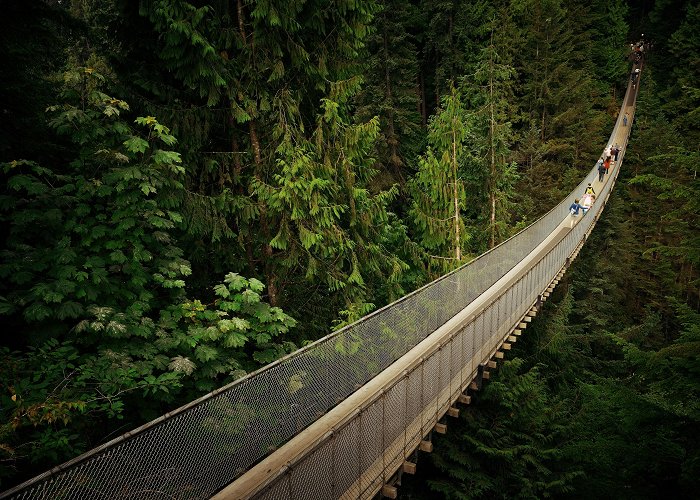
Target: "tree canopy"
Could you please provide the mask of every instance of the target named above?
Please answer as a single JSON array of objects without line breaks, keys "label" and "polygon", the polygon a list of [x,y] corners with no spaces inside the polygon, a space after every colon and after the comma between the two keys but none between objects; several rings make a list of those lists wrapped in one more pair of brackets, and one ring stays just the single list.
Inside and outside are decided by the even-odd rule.
[{"label": "tree canopy", "polygon": [[426,491],[417,486],[412,493],[457,498],[503,495],[526,496],[654,496],[665,491],[690,496],[697,472],[699,267],[700,249],[697,166],[699,158],[698,5],[694,1],[472,0],[234,0],[40,0],[7,4],[0,20],[0,149],[1,185],[0,312],[6,332],[0,350],[0,488],[5,489],[242,376],[385,305],[502,242],[551,209],[594,165],[618,112],[629,74],[629,43],[645,34],[649,46],[634,133],[617,190],[573,273],[524,344],[461,422],[455,438],[438,444]]}]

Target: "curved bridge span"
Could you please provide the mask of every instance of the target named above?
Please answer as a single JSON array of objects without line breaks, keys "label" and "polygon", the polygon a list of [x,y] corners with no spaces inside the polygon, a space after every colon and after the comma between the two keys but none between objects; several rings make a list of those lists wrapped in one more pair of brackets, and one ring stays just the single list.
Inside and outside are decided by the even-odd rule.
[{"label": "curved bridge span", "polygon": [[[415,466],[409,459],[417,450],[431,451],[430,434],[446,430],[440,420],[446,415],[458,415],[456,404],[470,401],[464,391],[477,388],[487,372],[533,318],[581,248],[607,202],[622,164],[634,115],[638,85],[628,87],[619,117],[607,143],[621,145],[620,157],[600,184],[595,167],[563,201],[527,228],[471,262],[353,324],[193,402],[4,493],[0,498],[27,499],[237,499],[243,498],[282,499],[371,498],[379,492],[392,497],[391,479],[400,469],[411,473]],[[589,213],[572,223],[567,209],[590,181],[598,196]]]}]

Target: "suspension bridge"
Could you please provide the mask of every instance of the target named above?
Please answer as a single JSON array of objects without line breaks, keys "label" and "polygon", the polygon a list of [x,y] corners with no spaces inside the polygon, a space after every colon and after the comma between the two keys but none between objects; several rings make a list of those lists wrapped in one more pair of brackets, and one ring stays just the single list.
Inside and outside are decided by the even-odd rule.
[{"label": "suspension bridge", "polygon": [[[534,223],[506,241],[463,266],[395,302],[334,333],[263,368],[5,492],[0,499],[207,499],[366,499],[380,495],[396,499],[395,481],[404,473],[416,472],[415,454],[432,451],[431,434],[447,432],[446,418],[459,416],[459,405],[470,403],[470,392],[477,390],[536,315],[586,241],[607,202],[624,159],[635,110],[639,82],[629,83],[623,104],[607,144],[619,144],[622,152],[601,183],[595,166],[567,197]],[[599,196],[587,214],[572,220],[568,210],[590,182]]]}]

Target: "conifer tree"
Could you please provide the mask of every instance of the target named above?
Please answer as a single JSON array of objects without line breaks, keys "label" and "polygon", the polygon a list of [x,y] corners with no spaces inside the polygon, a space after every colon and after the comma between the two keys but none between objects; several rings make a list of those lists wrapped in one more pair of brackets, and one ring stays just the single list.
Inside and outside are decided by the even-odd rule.
[{"label": "conifer tree", "polygon": [[512,2],[515,22],[521,27],[523,35],[518,43],[516,64],[521,82],[518,91],[522,121],[520,127],[524,134],[522,151],[517,162],[530,166],[526,173],[532,184],[521,187],[540,208],[536,212],[543,213],[580,181],[580,174],[587,171],[594,165],[605,124],[613,123],[593,108],[599,96],[591,76],[596,73],[584,50],[590,40],[590,35],[578,21],[586,12],[576,3],[564,3],[559,0],[527,0],[522,2]]},{"label": "conifer tree", "polygon": [[373,33],[368,37],[367,47],[368,59],[364,77],[365,83],[357,98],[359,104],[357,112],[359,119],[366,120],[376,115],[380,120],[381,134],[378,144],[378,160],[391,179],[404,183],[409,176],[413,160],[418,154],[422,133],[418,90],[418,56],[415,39],[411,32],[416,23],[417,7],[410,2],[391,0],[383,0],[380,12],[375,16]]},{"label": "conifer tree", "polygon": [[[629,61],[628,28],[627,17],[629,8],[626,2],[622,0],[606,1],[595,1],[584,4],[585,15],[580,17],[581,22],[587,22],[592,35],[587,57],[593,62],[593,67],[596,76],[595,81],[602,86],[602,92],[616,92],[620,83],[625,82],[629,71]],[[614,102],[611,107],[618,108],[618,103]]]},{"label": "conifer tree", "polygon": [[570,492],[572,482],[582,471],[569,470],[558,447],[566,438],[566,428],[560,422],[563,406],[550,396],[542,372],[547,369],[542,365],[527,369],[524,360],[517,358],[506,363],[499,372],[499,380],[493,380],[486,385],[478,406],[469,407],[455,429],[460,439],[441,439],[436,443],[441,453],[430,455],[434,463],[445,475],[428,481],[431,489],[449,499],[476,498],[496,496],[539,498]]},{"label": "conifer tree", "polygon": [[470,138],[471,162],[475,164],[476,170],[482,170],[481,177],[485,179],[484,186],[488,197],[486,210],[487,218],[489,248],[495,246],[498,239],[503,239],[507,234],[514,185],[516,178],[516,166],[510,160],[512,154],[510,149],[514,139],[511,129],[511,123],[516,111],[512,89],[515,78],[515,70],[512,65],[513,49],[509,41],[513,25],[508,12],[502,11],[497,17],[495,12],[491,13],[491,19],[485,28],[489,30],[478,60],[474,65],[473,78],[464,78],[462,86],[469,99],[473,115],[474,133]]},{"label": "conifer tree", "polygon": [[427,107],[428,110],[440,108],[442,96],[449,94],[451,84],[469,72],[470,64],[474,62],[480,42],[479,36],[483,31],[482,26],[490,8],[490,2],[483,0],[441,0],[422,2],[421,8],[425,13],[427,20],[423,50],[424,64],[429,70],[425,87],[432,91],[433,103]]},{"label": "conifer tree", "polygon": [[[200,6],[185,2],[150,2],[141,4],[141,14],[150,20],[162,46],[162,63],[190,93],[191,104],[215,110],[224,109],[227,115],[210,122],[211,129],[205,132],[205,140],[217,154],[209,157],[197,151],[193,159],[193,170],[187,178],[195,194],[189,198],[200,204],[191,213],[207,215],[213,227],[224,225],[219,234],[227,238],[219,247],[241,248],[241,254],[226,252],[232,265],[247,262],[247,268],[265,280],[271,304],[276,305],[297,295],[289,292],[289,285],[303,282],[305,274],[280,276],[276,272],[284,268],[296,270],[287,251],[271,244],[283,222],[276,207],[270,207],[259,186],[272,184],[280,173],[278,150],[289,137],[310,139],[308,131],[313,130],[318,102],[330,92],[330,82],[341,81],[355,76],[360,67],[360,58],[369,24],[378,7],[374,1],[351,2],[341,8],[328,8],[321,2],[210,2]],[[196,216],[186,218],[196,223]]]},{"label": "conifer tree", "polygon": [[468,131],[465,111],[458,90],[453,86],[449,95],[443,97],[442,108],[431,119],[428,130],[428,150],[419,160],[419,169],[412,182],[413,204],[410,212],[416,226],[419,242],[430,252],[432,261],[443,262],[438,267],[444,269],[454,268],[461,263],[463,256],[463,247],[469,239],[460,211],[467,205],[467,195],[464,185],[465,142]]},{"label": "conifer tree", "polygon": [[54,165],[46,166],[27,160],[16,160],[2,165],[6,177],[0,198],[0,218],[7,226],[7,239],[0,253],[0,313],[16,330],[15,351],[1,347],[2,380],[7,389],[0,397],[9,418],[0,424],[2,459],[25,464],[28,459],[47,468],[80,453],[122,424],[114,422],[126,413],[133,427],[290,351],[295,345],[277,341],[296,321],[260,299],[264,284],[230,273],[214,290],[214,304],[186,298],[185,279],[191,272],[178,238],[184,171],[180,154],[172,149],[177,139],[153,115],[129,120],[129,104],[108,94],[110,69],[102,59],[93,55],[82,66],[74,58],[64,76],[63,103],[49,108],[52,128],[67,138],[68,149]]},{"label": "conifer tree", "polygon": [[376,174],[372,155],[379,132],[379,119],[375,117],[366,123],[348,124],[348,101],[357,92],[359,79],[335,83],[328,98],[323,99],[316,126],[309,140],[290,127],[277,151],[279,171],[272,182],[254,184],[255,192],[270,208],[270,215],[280,221],[279,229],[270,244],[273,248],[285,253],[286,258],[275,264],[277,275],[287,276],[300,267],[304,280],[310,284],[321,282],[326,290],[318,290],[324,296],[330,293],[332,303],[344,311],[348,322],[357,319],[371,310],[376,280],[384,279],[395,287],[393,297],[399,292],[398,278],[407,265],[396,256],[389,255],[383,247],[389,223],[387,205],[397,194],[396,185],[387,191],[372,193],[368,187]]}]

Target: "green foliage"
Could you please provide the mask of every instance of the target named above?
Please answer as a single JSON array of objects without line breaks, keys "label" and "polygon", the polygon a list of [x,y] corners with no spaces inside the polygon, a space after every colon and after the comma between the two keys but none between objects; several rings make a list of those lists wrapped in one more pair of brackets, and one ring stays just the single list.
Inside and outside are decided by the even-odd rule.
[{"label": "green foliage", "polygon": [[64,76],[66,105],[49,108],[54,114],[51,124],[60,134],[69,134],[77,149],[76,158],[66,165],[49,168],[27,161],[14,161],[4,165],[6,184],[0,202],[3,220],[10,230],[0,266],[6,312],[16,312],[32,323],[72,320],[81,317],[91,304],[120,308],[134,321],[158,305],[160,296],[174,296],[185,286],[182,278],[190,273],[189,264],[182,257],[182,251],[172,242],[171,231],[181,220],[175,193],[182,188],[181,179],[184,170],[177,153],[163,148],[174,145],[176,139],[153,117],[136,119],[145,132],[134,130],[119,115],[129,109],[127,104],[102,92],[104,78],[93,65],[69,70]]},{"label": "green foliage", "polygon": [[378,161],[391,180],[404,184],[413,169],[414,159],[418,154],[423,134],[419,109],[419,97],[416,91],[418,83],[418,58],[417,41],[413,32],[419,28],[417,18],[419,14],[418,5],[398,0],[386,0],[381,2],[381,11],[375,15],[372,31],[367,41],[367,67],[364,73],[365,84],[359,93],[357,115],[363,122],[374,116],[379,116],[381,130],[377,141]]},{"label": "green foliage", "polygon": [[[60,342],[53,338],[38,348],[31,348],[26,352],[12,352],[4,346],[0,352],[0,403],[3,409],[3,418],[0,424],[0,457],[5,464],[15,466],[27,461],[36,467],[45,468],[54,463],[66,460],[84,451],[93,444],[89,439],[95,435],[91,426],[103,419],[122,419],[125,411],[125,403],[131,395],[137,399],[154,397],[160,393],[166,394],[180,387],[180,375],[174,372],[154,373],[145,366],[134,364],[122,353],[105,348],[94,354],[88,354],[71,342]],[[13,467],[5,466],[0,469],[0,479],[5,480],[15,474]]]},{"label": "green foliage", "polygon": [[[700,422],[700,405],[699,401],[700,383],[698,368],[700,364],[700,314],[682,303],[671,301],[675,307],[681,327],[678,338],[666,346],[649,349],[649,337],[659,329],[659,316],[651,316],[646,322],[650,324],[647,332],[639,333],[627,340],[619,340],[623,346],[626,359],[634,370],[633,384],[648,403],[662,409],[669,414],[696,422]],[[664,373],[664,378],[658,378],[659,371]]]},{"label": "green foliage", "polygon": [[504,364],[497,379],[487,384],[478,407],[467,409],[456,430],[459,440],[447,439],[438,441],[439,453],[434,455],[434,462],[438,469],[446,473],[448,480],[439,481],[429,480],[430,488],[442,494],[444,498],[481,498],[487,496],[502,496],[522,498],[539,498],[559,495],[572,492],[572,481],[583,473],[563,460],[560,447],[568,438],[568,426],[564,423],[566,406],[549,395],[546,381],[541,373],[548,367],[536,366],[527,369],[523,360],[517,358]]},{"label": "green foliage", "polygon": [[466,231],[461,212],[469,203],[465,187],[465,142],[470,131],[464,107],[457,89],[452,87],[451,94],[443,98],[442,109],[431,118],[428,131],[428,150],[419,160],[419,167],[411,186],[413,201],[410,214],[415,224],[418,240],[431,253],[430,260],[441,270],[459,267],[462,262],[462,252],[470,236]]},{"label": "green foliage", "polygon": [[607,0],[590,2],[590,7],[580,21],[588,23],[587,27],[592,33],[589,49],[590,60],[594,63],[599,83],[604,85],[603,90],[613,87],[626,80],[629,72],[628,52],[629,54],[628,21],[629,8],[627,2],[620,0],[611,1]]},{"label": "green foliage", "polygon": [[480,253],[494,246],[511,235],[510,228],[513,210],[514,186],[518,178],[517,165],[511,161],[514,138],[512,122],[516,110],[512,88],[516,75],[511,34],[515,27],[509,12],[492,9],[483,13],[492,19],[483,27],[489,31],[473,67],[473,78],[464,78],[461,87],[470,104],[472,131],[467,140],[468,154],[468,163],[471,167],[472,179],[468,189],[473,193],[484,193],[484,198],[470,203],[472,233],[485,235],[474,239],[480,242],[472,246],[474,253]]},{"label": "green foliage", "polygon": [[254,182],[255,194],[268,206],[267,216],[279,221],[279,229],[269,244],[282,254],[276,263],[270,263],[277,275],[286,275],[299,268],[308,284],[321,283],[331,293],[339,293],[342,303],[337,304],[346,311],[349,322],[369,312],[374,306],[367,302],[377,288],[372,283],[385,279],[394,298],[401,295],[399,279],[407,265],[396,256],[388,255],[381,243],[388,238],[389,220],[387,206],[397,193],[396,187],[375,194],[370,191],[369,186],[376,173],[372,154],[379,132],[379,123],[376,117],[365,123],[349,124],[344,111],[347,99],[355,92],[356,82],[337,82],[331,97],[322,100],[321,110],[311,139],[306,139],[294,130],[288,130],[277,152],[279,172],[272,183]]},{"label": "green foliage", "polygon": [[[519,189],[526,197],[526,203],[533,202],[536,208],[532,215],[543,213],[553,206],[579,182],[583,173],[589,171],[600,152],[602,142],[612,126],[612,121],[596,110],[595,105],[603,106],[594,78],[598,71],[589,58],[587,49],[593,38],[591,32],[579,21],[588,17],[589,8],[575,2],[562,2],[558,0],[529,0],[521,2],[512,2],[514,23],[522,30],[522,36],[516,40],[516,68],[520,77],[516,94],[519,104],[520,128],[523,135],[516,159],[525,172]],[[600,79],[606,82],[606,75],[601,75]],[[615,103],[612,107],[616,112],[618,108]]]},{"label": "green foliage", "polygon": [[207,305],[198,300],[187,301],[162,313],[161,322],[163,329],[157,341],[159,349],[166,349],[170,358],[169,369],[194,376],[186,380],[194,382],[197,391],[212,390],[219,386],[223,380],[234,379],[262,365],[269,363],[295,349],[294,343],[286,342],[276,342],[277,338],[286,334],[298,323],[277,307],[272,307],[260,298],[265,286],[256,279],[247,279],[235,273],[229,273],[221,284],[214,286],[216,298],[212,304]]},{"label": "green foliage", "polygon": [[[139,424],[280,356],[300,344],[353,321],[508,236],[517,227],[547,210],[592,166],[612,122],[625,73],[627,25],[641,17],[640,8],[623,2],[532,0],[406,2],[366,0],[330,4],[319,1],[106,1],[16,3],[4,10],[0,153],[4,161],[0,213],[5,230],[0,256],[0,312],[14,335],[3,352],[0,449],[19,470],[12,482],[87,449],[113,432]],[[448,454],[437,460],[448,476],[432,484],[447,496],[650,496],[662,492],[690,496],[697,473],[697,431],[698,185],[697,5],[658,0],[647,18],[660,55],[651,54],[623,175],[574,272],[573,286],[549,312],[547,325],[533,327],[521,360],[509,364],[467,415],[459,442],[447,443]],[[233,435],[249,420],[252,409],[221,403],[236,419],[207,424]],[[382,335],[399,349],[411,344],[413,333],[382,325]],[[362,346],[363,338],[347,336],[334,347],[350,361]],[[304,390],[306,373],[289,378],[289,393]],[[297,330],[280,305],[304,324]]]},{"label": "green foliage", "polygon": [[[122,116],[130,112],[127,103],[106,94],[108,67],[94,55],[85,66],[72,67],[64,75],[63,105],[50,107],[52,127],[60,134],[68,135],[73,146],[72,158],[49,168],[24,159],[4,164],[5,181],[0,206],[8,230],[0,268],[3,279],[1,312],[11,324],[18,324],[18,352],[3,348],[1,449],[8,464],[23,466],[31,462],[44,469],[83,451],[117,427],[117,420],[126,416],[132,426],[201,395],[295,349],[292,343],[278,340],[296,324],[290,316],[262,301],[263,283],[231,273],[213,290],[217,298],[209,305],[186,299],[184,278],[192,272],[179,244],[177,228],[184,222],[178,210],[182,202],[184,169],[179,153],[170,149],[177,143],[169,129],[152,116],[137,117],[133,126]],[[22,479],[7,468],[2,475]]]}]

